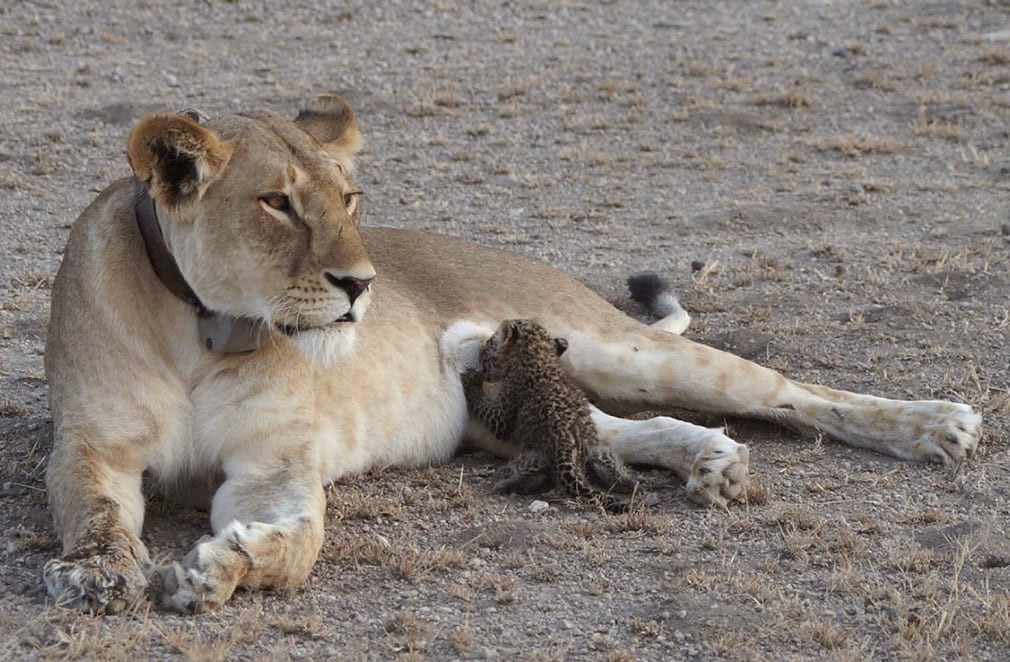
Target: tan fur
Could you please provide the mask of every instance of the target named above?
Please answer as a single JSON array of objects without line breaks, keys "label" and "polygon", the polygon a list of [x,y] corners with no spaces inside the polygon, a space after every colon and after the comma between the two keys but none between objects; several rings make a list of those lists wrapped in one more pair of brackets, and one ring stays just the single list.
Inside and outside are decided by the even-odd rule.
[{"label": "tan fur", "polygon": [[[55,284],[46,360],[56,437],[46,477],[55,522],[63,537],[64,554],[46,565],[44,575],[50,594],[62,604],[113,612],[141,596],[150,568],[140,536],[143,519],[142,472],[148,472],[163,491],[187,500],[203,490],[211,494],[212,538],[202,541],[180,562],[162,570],[165,606],[186,611],[208,610],[226,601],[236,587],[296,586],[309,574],[322,542],[325,481],[373,468],[445,461],[459,447],[468,423],[456,348],[469,342],[450,333],[460,322],[484,330],[509,317],[531,318],[571,343],[561,360],[570,378],[606,408],[624,411],[674,406],[770,419],[798,429],[818,429],[850,443],[909,459],[954,462],[975,451],[981,420],[968,406],[942,402],[896,402],[795,383],[768,369],[631,320],[574,280],[540,263],[443,236],[389,229],[360,230],[351,159],[361,140],[349,108],[335,96],[314,103],[297,123],[267,113],[223,117],[203,125],[182,117],[156,116],[140,121],[129,141],[129,159],[138,177],[149,182],[166,240],[185,278],[209,309],[258,320],[272,330],[268,345],[248,355],[211,354],[198,341],[195,309],[172,296],[151,270],[134,218],[133,182],[116,181],[75,222]],[[716,503],[738,495],[746,478],[747,450],[720,433],[667,419],[624,421],[593,410],[596,427],[622,459],[666,464],[683,476],[694,499]],[[484,435],[483,441],[503,454],[516,449]]]}]

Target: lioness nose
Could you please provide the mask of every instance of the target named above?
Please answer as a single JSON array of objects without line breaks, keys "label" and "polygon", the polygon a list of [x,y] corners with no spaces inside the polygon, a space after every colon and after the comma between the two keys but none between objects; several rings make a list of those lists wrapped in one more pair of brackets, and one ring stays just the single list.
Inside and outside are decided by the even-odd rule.
[{"label": "lioness nose", "polygon": [[346,276],[341,277],[326,271],[325,276],[328,282],[345,292],[349,301],[349,305],[353,305],[355,301],[368,287],[375,277],[361,278]]}]

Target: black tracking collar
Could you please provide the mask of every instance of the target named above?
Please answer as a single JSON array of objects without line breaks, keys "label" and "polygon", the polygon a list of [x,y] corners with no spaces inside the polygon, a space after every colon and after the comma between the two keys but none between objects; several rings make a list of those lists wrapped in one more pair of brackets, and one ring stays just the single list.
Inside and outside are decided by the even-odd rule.
[{"label": "black tracking collar", "polygon": [[197,324],[201,342],[207,350],[220,353],[239,353],[253,351],[262,347],[270,337],[270,328],[264,321],[225,315],[208,310],[185,279],[167,245],[159,222],[155,202],[151,197],[146,183],[135,177],[135,216],[150,264],[162,284],[177,298],[193,306],[197,314]]}]

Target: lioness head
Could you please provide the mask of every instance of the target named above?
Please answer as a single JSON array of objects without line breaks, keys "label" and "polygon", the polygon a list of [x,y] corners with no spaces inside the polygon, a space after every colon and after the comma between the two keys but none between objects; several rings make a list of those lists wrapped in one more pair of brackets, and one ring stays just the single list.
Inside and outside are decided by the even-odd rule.
[{"label": "lioness head", "polygon": [[354,325],[365,313],[375,272],[358,233],[360,192],[351,180],[354,158],[362,143],[351,108],[336,95],[319,96],[292,121],[267,113],[227,116],[202,125],[185,115],[148,115],[130,133],[128,158],[136,176],[147,184],[156,204],[165,239],[185,279],[207,308],[230,316],[259,319],[290,339],[311,358],[329,360],[353,343]]}]

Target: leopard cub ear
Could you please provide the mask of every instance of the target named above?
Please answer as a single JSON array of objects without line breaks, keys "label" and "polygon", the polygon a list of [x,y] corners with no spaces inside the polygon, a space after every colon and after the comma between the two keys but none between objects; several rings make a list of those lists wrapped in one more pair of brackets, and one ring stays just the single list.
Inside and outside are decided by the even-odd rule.
[{"label": "leopard cub ear", "polygon": [[498,341],[498,346],[500,350],[506,349],[515,339],[518,335],[518,328],[515,320],[505,320],[500,325],[496,334]]},{"label": "leopard cub ear", "polygon": [[556,354],[556,356],[560,358],[565,352],[569,346],[567,339],[560,337],[554,339],[554,343]]}]

